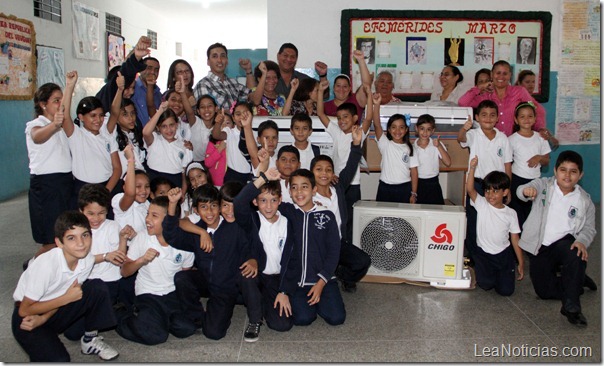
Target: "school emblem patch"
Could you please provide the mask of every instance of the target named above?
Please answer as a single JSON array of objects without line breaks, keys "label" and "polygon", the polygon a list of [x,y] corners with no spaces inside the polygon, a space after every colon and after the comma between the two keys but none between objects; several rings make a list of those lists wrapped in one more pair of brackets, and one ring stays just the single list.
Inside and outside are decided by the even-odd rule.
[{"label": "school emblem patch", "polygon": [[572,206],[571,206],[568,211],[568,217],[571,218],[571,219],[576,217],[578,210],[576,207]]},{"label": "school emblem patch", "polygon": [[178,253],[175,258],[174,261],[174,263],[181,263],[183,262],[183,258],[181,253]]},{"label": "school emblem patch", "polygon": [[110,144],[108,141],[106,145],[107,152],[111,153],[110,152]]},{"label": "school emblem patch", "polygon": [[315,225],[317,228],[317,229],[321,230],[325,229],[325,225],[332,219],[327,215],[322,213],[317,213],[315,214],[316,222],[315,220]]},{"label": "school emblem patch", "polygon": [[282,237],[278,239],[280,240],[279,241],[278,246],[280,250],[284,250],[283,249],[285,243],[285,239]]},{"label": "school emblem patch", "polygon": [[178,155],[181,161],[184,157],[184,151],[183,153],[182,151],[178,153]]},{"label": "school emblem patch", "polygon": [[409,155],[405,153],[406,154],[403,154],[402,160],[404,163],[408,163],[409,161]]},{"label": "school emblem patch", "polygon": [[499,157],[503,157],[503,150],[500,146],[497,151],[497,156]]}]

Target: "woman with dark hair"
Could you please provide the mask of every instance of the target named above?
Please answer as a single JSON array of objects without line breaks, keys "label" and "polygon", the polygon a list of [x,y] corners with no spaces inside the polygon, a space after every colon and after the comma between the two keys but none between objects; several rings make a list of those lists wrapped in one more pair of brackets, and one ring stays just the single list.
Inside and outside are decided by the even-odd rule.
[{"label": "woman with dark hair", "polygon": [[[192,107],[196,107],[196,100],[193,93],[194,74],[191,66],[186,60],[182,59],[176,59],[170,66],[168,72],[167,90],[176,89],[176,83],[178,80],[178,78],[182,78],[187,96],[187,98]],[[165,93],[164,95],[164,99],[167,99]]]},{"label": "woman with dark hair", "polygon": [[283,110],[283,115],[294,115],[299,113],[306,114],[310,116],[317,115],[316,105],[317,99],[319,96],[319,81],[311,78],[307,78],[300,81],[297,79],[292,80],[291,85],[290,94]]},{"label": "woman with dark hair", "polygon": [[430,99],[432,101],[442,101],[451,102],[457,104],[459,99],[462,95],[461,90],[458,86],[463,80],[463,75],[457,67],[453,65],[446,65],[442,70],[440,74],[439,80],[442,87],[442,91],[438,92],[433,92]]},{"label": "woman with dark hair", "polygon": [[265,116],[281,116],[286,102],[286,97],[276,92],[276,87],[281,76],[278,64],[270,60],[266,60],[259,63],[254,70],[254,75],[257,85],[249,95],[248,100],[254,104],[254,115]]},{"label": "woman with dark hair", "polygon": [[365,60],[363,51],[359,50],[355,50],[353,53],[353,57],[358,62],[362,85],[361,83],[358,87],[355,94],[352,90],[350,77],[345,74],[341,74],[335,77],[333,85],[334,95],[334,99],[329,101],[325,102],[324,107],[325,114],[328,116],[336,116],[337,108],[344,103],[351,103],[355,105],[357,109],[357,114],[360,120],[367,102],[368,97],[365,93],[362,84],[371,85],[371,77]]},{"label": "woman with dark hair", "polygon": [[536,76],[534,72],[530,70],[522,70],[518,75],[517,81],[515,85],[524,87],[531,95],[533,94],[536,86]]}]

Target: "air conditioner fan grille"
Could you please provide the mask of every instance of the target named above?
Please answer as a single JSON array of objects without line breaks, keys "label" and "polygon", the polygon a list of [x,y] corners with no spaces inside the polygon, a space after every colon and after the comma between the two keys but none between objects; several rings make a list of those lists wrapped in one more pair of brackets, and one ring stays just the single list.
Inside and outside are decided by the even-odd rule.
[{"label": "air conditioner fan grille", "polygon": [[385,272],[392,272],[399,271],[405,268],[414,261],[418,253],[418,235],[410,223],[404,219],[393,217],[379,217],[370,221],[364,229],[361,235],[361,248],[370,255],[372,264],[376,268]]}]

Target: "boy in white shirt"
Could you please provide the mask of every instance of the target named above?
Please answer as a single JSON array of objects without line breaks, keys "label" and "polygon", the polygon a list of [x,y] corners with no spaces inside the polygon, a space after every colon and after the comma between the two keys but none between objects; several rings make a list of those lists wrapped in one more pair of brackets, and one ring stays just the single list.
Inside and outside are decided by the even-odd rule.
[{"label": "boy in white shirt", "polygon": [[311,144],[308,140],[313,131],[312,124],[312,119],[306,114],[299,113],[294,115],[291,119],[290,132],[294,139],[293,146],[298,149],[300,156],[300,168],[305,169],[310,169],[310,165],[313,158],[321,154],[319,146]]},{"label": "boy in white shirt", "polygon": [[115,359],[120,354],[103,341],[103,337],[98,336],[98,330],[112,328],[116,323],[107,289],[100,280],[87,280],[92,270],[95,260],[94,255],[90,253],[92,238],[89,221],[81,212],[67,211],[59,216],[55,225],[55,241],[57,247],[37,257],[21,276],[13,297],[15,301],[15,307],[12,317],[12,331],[15,338],[29,356],[31,362],[70,362],[70,356],[58,336],[76,322],[79,318],[84,317],[87,330],[81,340],[81,349],[83,354],[98,354],[101,359],[108,360]]},{"label": "boy in white shirt", "polygon": [[515,290],[515,268],[514,253],[518,262],[518,281],[524,277],[524,259],[518,243],[520,230],[518,223],[516,212],[503,203],[503,199],[509,195],[510,179],[504,172],[494,171],[486,175],[482,183],[485,196],[479,194],[471,183],[474,179],[474,175],[478,165],[478,158],[476,155],[470,162],[467,189],[472,205],[477,211],[476,231],[477,235],[477,247],[473,258],[475,262],[476,280],[477,285],[485,290],[495,289],[497,293],[503,296],[510,296]]}]

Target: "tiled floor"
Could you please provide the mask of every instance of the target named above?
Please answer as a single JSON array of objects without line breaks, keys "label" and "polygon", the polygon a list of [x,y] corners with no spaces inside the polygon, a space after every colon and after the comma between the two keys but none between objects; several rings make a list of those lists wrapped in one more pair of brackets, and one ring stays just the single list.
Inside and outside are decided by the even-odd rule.
[{"label": "tiled floor", "polygon": [[[587,290],[582,299],[583,311],[589,322],[588,328],[579,329],[568,323],[559,312],[560,302],[539,300],[532,289],[530,278],[519,282],[513,296],[506,298],[478,289],[467,291],[451,291],[407,285],[390,285],[361,283],[356,294],[343,294],[348,317],[344,325],[331,327],[319,319],[309,327],[297,327],[286,333],[278,333],[262,327],[259,341],[251,344],[243,341],[242,335],[246,322],[245,308],[237,306],[227,337],[219,341],[208,340],[202,335],[195,335],[187,339],[177,339],[171,336],[166,344],[150,347],[137,344],[121,339],[113,330],[104,334],[106,339],[121,352],[118,362],[407,362],[601,362],[601,290],[594,292]],[[10,320],[13,309],[12,293],[21,273],[21,263],[38,249],[31,239],[27,203],[28,198],[24,195],[0,204],[0,235],[2,243],[0,290],[0,362],[27,362],[28,358],[13,338],[10,328]],[[588,272],[601,287],[601,236],[599,233],[590,251]],[[74,362],[98,362],[98,357],[80,355],[78,342],[64,340]],[[507,357],[489,357],[484,348],[502,353],[502,346],[516,355]],[[529,354],[543,353],[555,347],[559,357],[534,357]],[[563,357],[562,352],[589,353],[582,357]],[[598,231],[601,229],[598,209]]]}]

